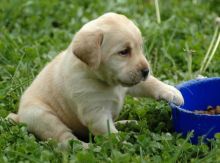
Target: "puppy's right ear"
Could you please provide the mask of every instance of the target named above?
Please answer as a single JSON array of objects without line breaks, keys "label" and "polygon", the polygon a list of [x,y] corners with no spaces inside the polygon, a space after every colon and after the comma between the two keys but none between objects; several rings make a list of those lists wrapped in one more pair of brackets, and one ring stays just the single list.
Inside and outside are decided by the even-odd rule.
[{"label": "puppy's right ear", "polygon": [[93,29],[89,30],[81,29],[75,36],[73,40],[73,54],[79,58],[79,59],[90,67],[94,69],[96,69],[99,67],[101,60],[101,46],[103,39],[103,32],[99,29]]}]

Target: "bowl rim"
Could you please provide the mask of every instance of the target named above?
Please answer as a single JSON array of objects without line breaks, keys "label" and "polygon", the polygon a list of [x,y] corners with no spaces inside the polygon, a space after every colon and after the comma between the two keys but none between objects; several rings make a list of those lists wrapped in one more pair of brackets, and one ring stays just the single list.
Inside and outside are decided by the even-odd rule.
[{"label": "bowl rim", "polygon": [[[194,79],[186,81],[177,85],[176,88],[179,89],[188,85],[190,85],[198,83],[210,81],[215,80],[220,80],[220,77],[206,77],[204,78]],[[220,117],[220,114],[210,115],[212,114],[202,114],[196,113],[192,111],[187,110],[183,108],[182,107],[175,104],[171,102],[169,104],[171,107],[173,111],[174,108],[180,111],[185,113],[194,115],[198,116],[211,117]]]}]

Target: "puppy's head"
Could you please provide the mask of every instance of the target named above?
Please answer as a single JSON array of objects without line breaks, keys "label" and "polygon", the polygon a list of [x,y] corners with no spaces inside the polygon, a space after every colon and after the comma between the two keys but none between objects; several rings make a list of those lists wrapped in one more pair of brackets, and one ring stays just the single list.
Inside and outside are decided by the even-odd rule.
[{"label": "puppy's head", "polygon": [[75,55],[83,62],[93,69],[95,74],[102,80],[110,84],[120,84],[124,86],[132,86],[146,79],[148,75],[149,71],[149,65],[143,53],[142,44],[143,44],[141,34],[138,28],[134,24],[134,23],[125,17],[125,16],[113,13],[108,13],[84,25],[76,35],[73,40],[73,54]]}]

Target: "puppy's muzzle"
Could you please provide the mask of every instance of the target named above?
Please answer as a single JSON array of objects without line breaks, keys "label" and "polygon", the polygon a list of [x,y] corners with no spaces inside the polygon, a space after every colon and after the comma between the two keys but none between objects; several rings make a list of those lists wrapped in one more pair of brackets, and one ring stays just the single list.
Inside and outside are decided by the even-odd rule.
[{"label": "puppy's muzzle", "polygon": [[147,80],[146,79],[149,74],[149,69],[147,68],[145,68],[141,70],[141,75],[142,73],[143,80]]}]

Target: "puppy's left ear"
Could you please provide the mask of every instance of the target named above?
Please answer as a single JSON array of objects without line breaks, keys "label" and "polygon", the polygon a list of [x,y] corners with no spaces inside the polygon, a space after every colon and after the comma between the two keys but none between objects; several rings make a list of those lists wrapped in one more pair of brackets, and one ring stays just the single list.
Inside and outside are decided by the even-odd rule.
[{"label": "puppy's left ear", "polygon": [[90,30],[81,29],[75,36],[73,40],[73,54],[79,58],[79,59],[90,67],[94,69],[96,69],[99,67],[101,60],[101,46],[103,39],[103,32],[99,29],[88,29]]}]

